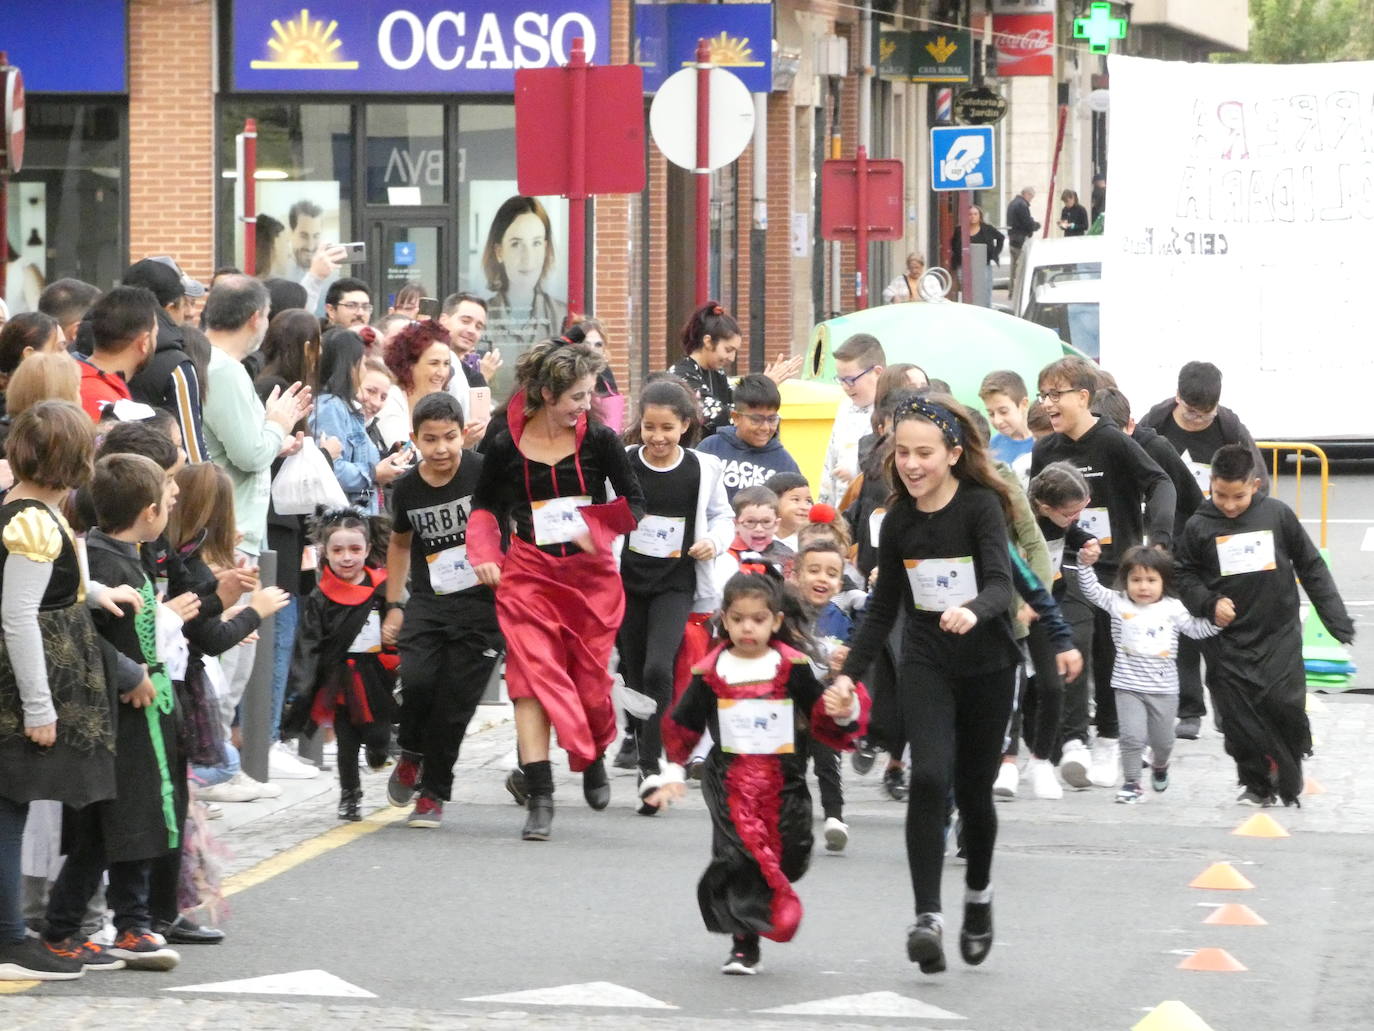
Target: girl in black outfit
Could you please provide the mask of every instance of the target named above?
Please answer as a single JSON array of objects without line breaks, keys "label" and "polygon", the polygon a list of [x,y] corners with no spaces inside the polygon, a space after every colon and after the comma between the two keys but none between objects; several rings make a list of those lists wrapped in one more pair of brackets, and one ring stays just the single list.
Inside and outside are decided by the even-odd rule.
[{"label": "girl in black outfit", "polygon": [[1081,236],[1086,234],[1090,224],[1087,210],[1081,204],[1075,190],[1065,189],[1060,196],[1063,206],[1058,224],[1066,237]]},{"label": "girl in black outfit", "polygon": [[741,343],[741,333],[737,322],[715,301],[710,301],[694,312],[684,328],[681,339],[683,355],[671,368],[671,373],[686,382],[695,393],[702,411],[703,437],[729,425],[733,406],[733,395],[728,370],[735,360]]},{"label": "girl in black outfit", "polygon": [[946,806],[952,779],[955,800],[963,818],[967,859],[965,909],[959,949],[968,964],[982,963],[992,946],[990,867],[997,829],[991,791],[1012,706],[1018,654],[1008,614],[1013,588],[1006,527],[1010,517],[1007,488],[989,464],[981,439],[959,402],[941,393],[903,399],[893,414],[893,455],[886,468],[894,493],[880,531],[877,584],[836,686],[843,690],[868,669],[902,608],[908,613],[897,685],[912,757],[906,833],[917,920],[908,937],[907,954],[926,974],[945,970],[940,887],[944,850]]}]

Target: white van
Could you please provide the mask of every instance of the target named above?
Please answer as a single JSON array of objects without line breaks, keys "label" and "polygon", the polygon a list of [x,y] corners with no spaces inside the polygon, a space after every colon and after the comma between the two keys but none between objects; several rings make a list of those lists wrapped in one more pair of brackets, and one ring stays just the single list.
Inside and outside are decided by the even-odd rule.
[{"label": "white van", "polygon": [[1032,237],[1026,242],[1010,293],[1011,312],[1023,318],[1033,299],[1036,288],[1050,283],[1059,284],[1074,280],[1100,279],[1102,262],[1107,250],[1104,236],[1089,236],[1049,238]]}]

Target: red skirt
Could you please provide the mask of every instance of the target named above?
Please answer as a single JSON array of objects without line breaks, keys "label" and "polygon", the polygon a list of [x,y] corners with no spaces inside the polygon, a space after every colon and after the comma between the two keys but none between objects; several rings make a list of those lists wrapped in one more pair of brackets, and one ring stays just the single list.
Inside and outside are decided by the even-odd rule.
[{"label": "red skirt", "polygon": [[548,716],[573,771],[579,773],[604,754],[617,735],[616,717],[611,698],[612,679],[607,669],[625,606],[623,586],[610,551],[554,557],[517,538],[504,559],[496,602],[497,617],[506,642],[506,681],[510,698],[535,698]]}]

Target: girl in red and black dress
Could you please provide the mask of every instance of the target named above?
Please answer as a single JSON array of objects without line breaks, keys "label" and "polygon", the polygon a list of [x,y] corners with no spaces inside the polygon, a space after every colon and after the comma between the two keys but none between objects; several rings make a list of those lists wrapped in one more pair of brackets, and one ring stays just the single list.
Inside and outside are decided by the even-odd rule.
[{"label": "girl in red and black dress", "polygon": [[[524,776],[512,778],[512,793],[524,798],[528,812],[524,840],[547,840],[551,833],[553,784],[549,760],[550,728],[556,730],[573,772],[582,772],[584,797],[593,810],[609,805],[610,792],[603,754],[617,735],[608,664],[626,602],[611,547],[616,536],[633,530],[643,512],[643,495],[622,444],[612,430],[587,418],[603,360],[588,346],[553,339],[523,355],[516,371],[519,387],[509,406],[509,425],[491,441],[473,498],[473,513],[468,529],[468,556],[480,581],[496,590],[497,617],[507,644],[506,683],[516,710],[517,742]],[[608,504],[607,480],[617,497]],[[502,554],[501,542],[509,534],[509,550]]]}]

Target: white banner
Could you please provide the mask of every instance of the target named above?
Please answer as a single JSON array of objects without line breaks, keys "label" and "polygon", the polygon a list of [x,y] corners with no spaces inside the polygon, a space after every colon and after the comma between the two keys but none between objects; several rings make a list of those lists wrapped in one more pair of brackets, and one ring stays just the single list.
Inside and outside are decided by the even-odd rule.
[{"label": "white banner", "polygon": [[1102,364],[1118,377],[1138,414],[1175,392],[1178,367],[1188,360],[1212,361],[1224,372],[1222,403],[1235,410],[1257,437],[1304,440],[1337,437],[1374,437],[1367,401],[1374,365],[1369,297],[1374,289],[1374,63],[1275,65],[1187,64],[1113,55],[1109,60],[1111,100],[1106,227],[1109,258],[1103,263]]}]

